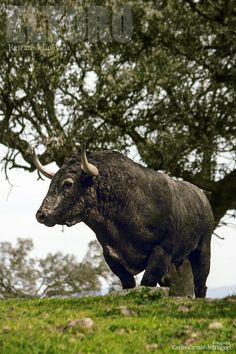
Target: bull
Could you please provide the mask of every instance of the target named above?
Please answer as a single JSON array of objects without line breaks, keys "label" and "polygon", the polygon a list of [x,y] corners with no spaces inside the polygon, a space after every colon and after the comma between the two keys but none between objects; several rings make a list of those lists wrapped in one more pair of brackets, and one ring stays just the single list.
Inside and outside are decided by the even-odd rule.
[{"label": "bull", "polygon": [[50,227],[56,224],[71,226],[82,221],[90,227],[94,232],[103,249],[105,259],[112,272],[120,278],[123,289],[136,287],[134,275],[144,271],[140,285],[154,287],[158,284],[162,285],[172,265],[179,268],[185,259],[189,260],[193,273],[195,297],[206,297],[206,281],[209,273],[210,263],[210,245],[214,222],[212,211],[208,200],[204,192],[194,185],[185,181],[175,180],[164,173],[155,171],[138,164],[122,154],[114,151],[105,151],[95,152],[89,155],[89,162],[85,147],[81,154],[67,159],[57,173],[48,172],[34,154],[35,164],[41,173],[52,180],[48,192],[36,214],[37,221]]}]

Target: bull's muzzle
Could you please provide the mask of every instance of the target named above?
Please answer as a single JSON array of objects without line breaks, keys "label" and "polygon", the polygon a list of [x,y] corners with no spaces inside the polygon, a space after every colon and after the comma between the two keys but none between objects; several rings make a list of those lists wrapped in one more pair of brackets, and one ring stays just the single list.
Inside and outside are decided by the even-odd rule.
[{"label": "bull's muzzle", "polygon": [[36,218],[38,222],[47,226],[54,226],[55,224],[55,223],[52,219],[51,215],[45,211],[41,209],[39,209],[36,214]]}]

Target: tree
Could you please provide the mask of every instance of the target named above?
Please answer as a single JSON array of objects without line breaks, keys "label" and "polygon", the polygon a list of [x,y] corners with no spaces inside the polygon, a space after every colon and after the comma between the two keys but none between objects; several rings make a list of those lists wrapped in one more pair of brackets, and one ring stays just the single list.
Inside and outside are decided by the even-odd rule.
[{"label": "tree", "polygon": [[[1,30],[0,107],[0,143],[6,147],[4,159],[5,168],[23,168],[31,172],[35,169],[29,143],[36,147],[42,162],[46,164],[54,160],[61,166],[65,158],[78,151],[81,144],[86,141],[91,150],[102,148],[114,148],[127,153],[135,147],[143,163],[152,168],[162,170],[178,178],[183,178],[207,191],[214,213],[216,226],[227,211],[236,209],[236,171],[235,164],[236,128],[235,109],[236,55],[235,36],[236,6],[233,0],[204,1],[200,0],[127,1],[124,9],[120,11],[121,2],[103,2],[103,7],[91,7],[89,2],[85,1],[82,10],[77,8],[74,1],[69,1],[67,7],[45,9],[28,0],[25,4],[34,6],[28,10],[12,12],[19,9],[3,5],[0,23]],[[114,30],[116,23],[123,23],[127,34],[118,38]],[[95,21],[94,13],[101,15],[103,23],[107,20],[107,27]],[[18,46],[13,42],[20,39],[11,34],[13,30],[22,34],[21,42]],[[32,43],[39,46],[31,48],[25,45]],[[123,22],[118,15],[123,11]],[[83,26],[88,22],[87,31]],[[38,13],[36,18],[33,9]]]},{"label": "tree", "polygon": [[18,297],[30,297],[35,295],[37,287],[37,279],[39,275],[38,271],[36,268],[35,260],[28,255],[33,250],[33,244],[32,240],[26,239],[18,239],[15,248],[8,242],[1,242],[0,245],[0,296],[5,298]]},{"label": "tree", "polygon": [[96,270],[91,263],[83,262],[79,264],[74,255],[64,255],[58,251],[56,254],[48,254],[46,258],[39,260],[40,275],[38,281],[40,285],[38,289],[39,296],[47,297],[59,295],[62,296],[90,292],[101,291],[101,285],[97,275]]},{"label": "tree", "polygon": [[[61,296],[85,293],[88,292],[97,292],[101,290],[101,278],[112,278],[104,264],[101,251],[97,255],[95,265],[91,256],[91,249],[83,261],[79,264],[74,255],[64,255],[59,252],[53,254],[49,254],[43,259],[39,259],[30,257],[30,253],[33,248],[33,242],[29,239],[18,239],[15,247],[8,242],[0,242],[0,297],[5,298],[24,297],[40,297]],[[98,246],[92,243],[92,249],[98,249]]]}]

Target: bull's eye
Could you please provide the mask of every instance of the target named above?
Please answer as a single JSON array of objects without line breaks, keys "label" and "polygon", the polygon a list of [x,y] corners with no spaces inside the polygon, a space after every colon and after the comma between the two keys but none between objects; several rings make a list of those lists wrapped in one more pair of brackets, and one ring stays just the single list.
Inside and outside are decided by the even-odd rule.
[{"label": "bull's eye", "polygon": [[69,190],[72,186],[74,182],[72,178],[68,178],[64,180],[62,184],[63,191],[64,190]]}]

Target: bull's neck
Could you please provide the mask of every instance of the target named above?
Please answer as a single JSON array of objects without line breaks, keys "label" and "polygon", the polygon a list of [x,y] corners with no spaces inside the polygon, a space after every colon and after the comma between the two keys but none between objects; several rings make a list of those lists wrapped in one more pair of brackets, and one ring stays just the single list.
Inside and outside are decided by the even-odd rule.
[{"label": "bull's neck", "polygon": [[114,229],[114,224],[118,214],[119,215],[122,214],[127,209],[129,199],[124,190],[121,191],[120,185],[119,181],[115,183],[112,180],[111,176],[107,175],[106,178],[101,179],[98,184],[94,185],[90,191],[90,198],[85,202],[89,202],[89,206],[87,203],[83,217],[83,221],[97,234],[101,233],[106,234],[112,233],[112,229]]},{"label": "bull's neck", "polygon": [[112,220],[109,218],[105,218],[99,211],[95,210],[91,210],[84,219],[83,222],[91,229],[92,229],[99,239],[99,236],[101,236],[103,240],[103,243],[109,244],[113,236],[112,236],[114,228],[114,224]]}]

